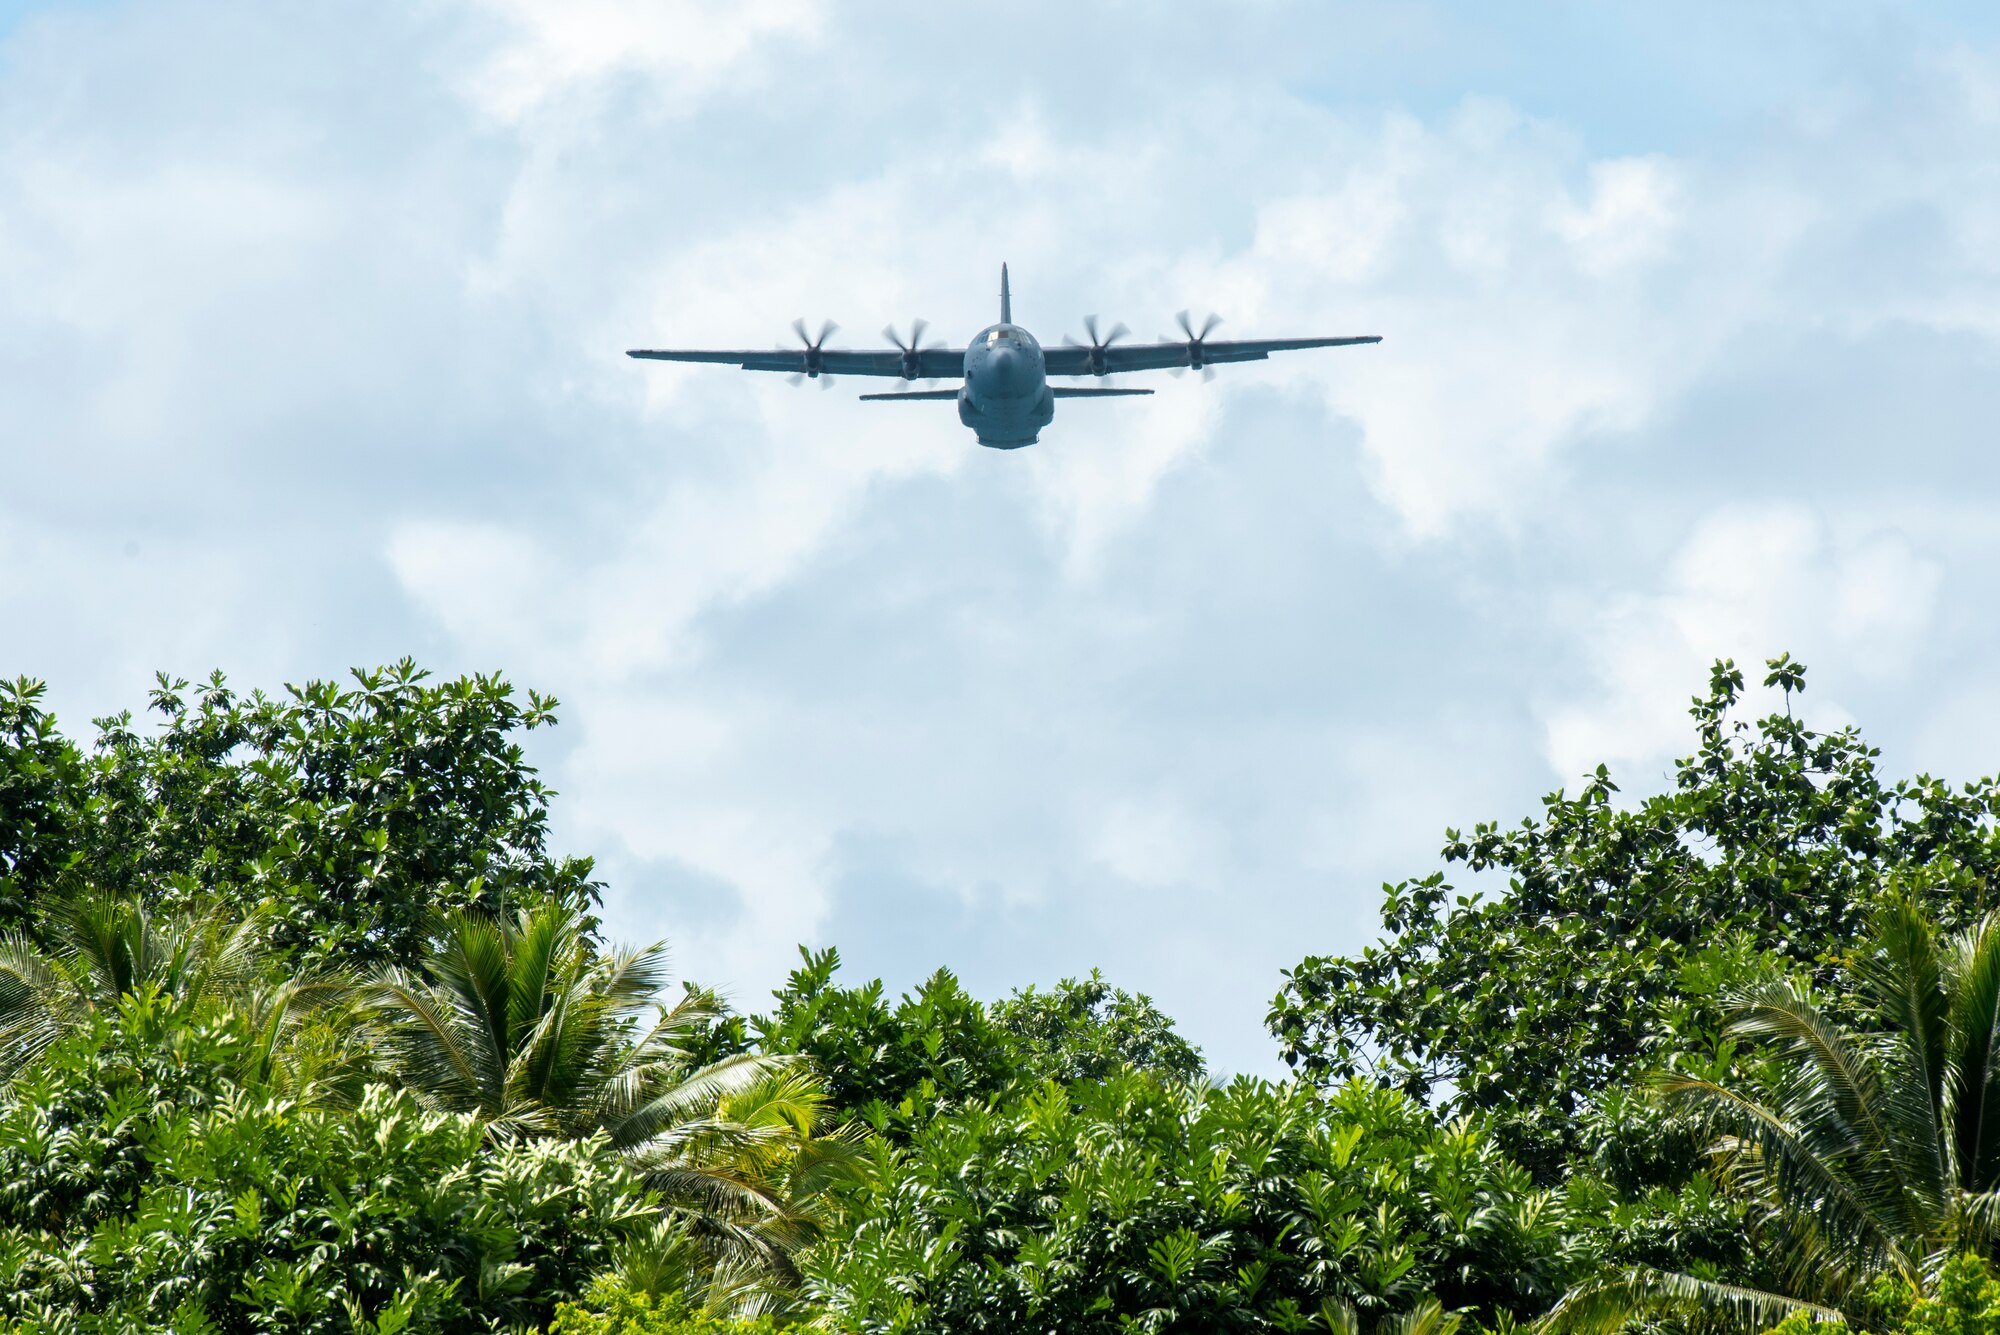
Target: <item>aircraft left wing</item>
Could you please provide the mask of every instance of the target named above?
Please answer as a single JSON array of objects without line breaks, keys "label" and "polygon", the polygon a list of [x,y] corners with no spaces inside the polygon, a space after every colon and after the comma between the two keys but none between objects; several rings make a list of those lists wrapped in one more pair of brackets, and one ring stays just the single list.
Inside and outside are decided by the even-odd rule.
[{"label": "aircraft left wing", "polygon": [[[1177,368],[1266,359],[1273,352],[1379,343],[1381,336],[1347,336],[1339,337],[1251,340],[1190,340],[1143,343],[1116,343],[1096,349],[1079,344],[1043,349],[1048,375],[1086,375]],[[1093,357],[1102,358],[1102,372],[1093,365]]]},{"label": "aircraft left wing", "polygon": [[801,348],[760,350],[631,350],[626,354],[632,358],[734,365],[746,370],[804,373],[814,371],[835,375],[866,375],[912,379],[963,378],[964,349],[924,348],[911,355],[897,349],[869,350]]}]

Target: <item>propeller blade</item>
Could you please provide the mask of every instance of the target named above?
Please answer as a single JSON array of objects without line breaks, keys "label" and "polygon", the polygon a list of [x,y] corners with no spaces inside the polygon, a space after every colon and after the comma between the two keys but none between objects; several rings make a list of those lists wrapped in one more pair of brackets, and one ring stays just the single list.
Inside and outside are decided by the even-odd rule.
[{"label": "propeller blade", "polygon": [[1201,373],[1201,379],[1203,383],[1207,383],[1212,382],[1215,378],[1217,373],[1215,367],[1211,365],[1205,365]]},{"label": "propeller blade", "polygon": [[[1131,332],[1122,322],[1116,325],[1107,333],[1100,332],[1099,318],[1095,313],[1084,316],[1083,323],[1089,339],[1088,347],[1090,352],[1089,366],[1093,374],[1102,376],[1110,373],[1105,354],[1110,345]],[[1064,342],[1066,346],[1085,346],[1065,337]]]},{"label": "propeller blade", "polygon": [[[907,352],[924,350],[925,346],[922,342],[923,335],[929,326],[929,321],[919,318],[912,321],[912,333],[906,342],[896,331],[894,325],[885,326],[882,332],[885,339],[900,350]],[[941,346],[936,343],[929,346]]]},{"label": "propeller blade", "polygon": [[795,372],[790,374],[786,377],[787,383],[793,387],[797,387],[808,378],[805,372]]},{"label": "propeller blade", "polygon": [[802,316],[792,321],[792,328],[799,339],[809,350],[816,350],[822,346],[832,334],[838,331],[839,326],[831,320],[824,321],[816,338],[809,335]]},{"label": "propeller blade", "polygon": [[1217,327],[1222,323],[1221,317],[1211,311],[1207,316],[1199,332],[1195,331],[1190,319],[1190,311],[1182,310],[1176,314],[1177,323],[1190,342],[1201,342]]}]

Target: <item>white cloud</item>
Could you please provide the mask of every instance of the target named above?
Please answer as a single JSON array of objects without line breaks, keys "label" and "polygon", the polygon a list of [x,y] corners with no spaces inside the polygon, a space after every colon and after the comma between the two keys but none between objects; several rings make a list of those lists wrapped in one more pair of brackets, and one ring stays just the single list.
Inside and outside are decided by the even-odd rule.
[{"label": "white cloud", "polygon": [[533,672],[557,644],[574,640],[574,613],[550,554],[530,537],[493,524],[420,521],[403,525],[388,536],[387,559],[401,585],[432,619],[463,645]]},{"label": "white cloud", "polygon": [[1658,158],[1605,160],[1590,164],[1591,196],[1582,204],[1559,207],[1554,226],[1576,251],[1578,266],[1589,277],[1601,279],[1661,256],[1671,244],[1679,219],[1680,179],[1674,165]]},{"label": "white cloud", "polygon": [[[1714,348],[1760,310],[1757,281],[1734,260],[1690,277],[1685,261],[1690,169],[1662,157],[1589,160],[1569,136],[1491,102],[1473,101],[1435,126],[1392,116],[1372,139],[1347,131],[1327,161],[1333,184],[1263,204],[1251,248],[1229,261],[1260,325],[1383,333],[1382,346],[1319,361],[1287,363],[1272,373],[1321,384],[1331,408],[1359,422],[1378,493],[1415,535],[1438,538],[1467,519],[1506,519],[1559,455],[1591,434],[1633,430],[1698,372]],[[1663,325],[1700,309],[1704,316],[1663,337]],[[1729,300],[1703,301],[1709,287],[1736,290]]]},{"label": "white cloud", "polygon": [[1215,885],[1225,874],[1226,863],[1216,847],[1217,837],[1204,820],[1179,806],[1172,798],[1134,796],[1116,801],[1103,813],[1092,845],[1096,856],[1117,876],[1142,886],[1154,887]]},{"label": "white cloud", "polygon": [[[1754,687],[1766,659],[1788,650],[1804,661],[1839,663],[1843,672],[1894,676],[1903,669],[1930,622],[1941,569],[1905,535],[1833,523],[1795,505],[1724,509],[1704,517],[1677,551],[1654,592],[1615,594],[1584,614],[1580,637],[1599,687],[1594,697],[1547,707],[1547,751],[1552,768],[1570,780],[1601,762],[1644,781],[1687,747],[1686,700],[1705,686],[1709,664],[1720,658],[1734,658]],[[1815,715],[1824,721],[1847,713],[1837,700],[1828,704],[1814,697]]]},{"label": "white cloud", "polygon": [[660,92],[673,99],[708,91],[736,71],[761,43],[774,39],[811,39],[824,23],[823,6],[815,0],[562,0],[468,0],[472,9],[489,14],[502,35],[467,81],[467,92],[483,110],[504,121],[518,121],[566,95],[593,91],[606,80],[635,76],[666,85]]}]

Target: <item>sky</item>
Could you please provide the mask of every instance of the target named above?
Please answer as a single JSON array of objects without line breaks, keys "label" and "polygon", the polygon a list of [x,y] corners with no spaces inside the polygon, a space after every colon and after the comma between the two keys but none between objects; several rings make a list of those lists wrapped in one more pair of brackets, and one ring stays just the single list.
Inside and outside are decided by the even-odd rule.
[{"label": "sky", "polygon": [[[155,670],[271,688],[411,655],[440,673],[497,669],[564,702],[530,752],[557,790],[556,843],[598,857],[613,934],[671,943],[677,967],[755,1010],[808,944],[839,946],[849,974],[907,987],[943,964],[986,997],[1090,970],[1154,997],[1223,1072],[1279,1070],[1262,1015],[1290,964],[1374,940],[1381,883],[1434,870],[1444,828],[1520,818],[1602,761],[1632,798],[1664,786],[1713,658],[1805,660],[1814,722],[1861,725],[1892,771],[1968,779],[1999,770],[2000,12],[1978,4],[1655,5],[1293,2],[940,5],[814,0],[424,0],[404,5],[0,0],[0,674],[42,677],[67,728],[142,702]],[[1016,319],[1052,343],[1096,313],[1153,336],[1182,308],[1223,314],[1223,337],[1379,333],[1385,342],[1154,383],[1153,399],[1066,403],[1034,449],[981,451],[946,404],[877,404],[725,368],[632,363],[630,346],[773,346],[799,315],[859,347],[917,316],[960,343],[995,317],[1000,262],[1011,265]]]}]

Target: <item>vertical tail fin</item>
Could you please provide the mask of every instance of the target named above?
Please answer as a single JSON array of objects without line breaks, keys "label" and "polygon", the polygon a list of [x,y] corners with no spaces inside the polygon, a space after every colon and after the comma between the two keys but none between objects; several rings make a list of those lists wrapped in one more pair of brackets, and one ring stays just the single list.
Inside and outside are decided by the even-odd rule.
[{"label": "vertical tail fin", "polygon": [[1005,324],[1011,324],[1011,300],[1007,266],[1003,262],[1002,271],[1000,299],[1001,303],[1000,321]]}]

